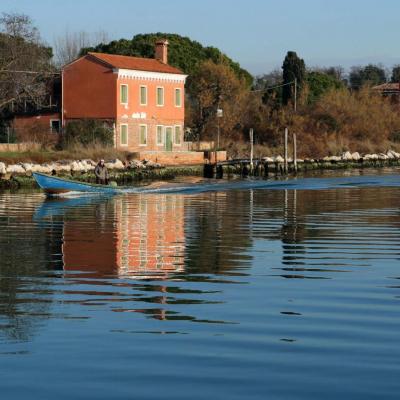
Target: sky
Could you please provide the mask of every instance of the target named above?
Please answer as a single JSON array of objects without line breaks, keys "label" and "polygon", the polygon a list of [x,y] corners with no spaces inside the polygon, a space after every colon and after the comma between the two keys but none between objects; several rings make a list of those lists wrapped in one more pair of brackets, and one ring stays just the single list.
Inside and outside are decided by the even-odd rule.
[{"label": "sky", "polygon": [[198,41],[203,44],[217,47],[253,74],[263,74],[280,67],[287,51],[292,50],[305,60],[307,67],[341,65],[347,68],[354,65],[364,65],[370,63],[382,63],[387,69],[400,62],[399,34],[400,30],[400,0],[209,0],[17,0],[0,0],[0,12],[17,12],[29,15],[39,29],[42,37],[51,46],[55,39],[67,32],[82,31],[91,32],[106,31],[110,39],[129,38],[139,33],[161,32],[176,33]]}]

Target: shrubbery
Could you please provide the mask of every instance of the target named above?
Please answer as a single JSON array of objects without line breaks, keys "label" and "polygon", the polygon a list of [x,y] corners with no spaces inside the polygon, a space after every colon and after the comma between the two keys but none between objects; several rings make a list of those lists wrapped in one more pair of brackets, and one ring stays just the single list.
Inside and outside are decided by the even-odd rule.
[{"label": "shrubbery", "polygon": [[67,149],[74,146],[79,145],[87,147],[94,145],[113,146],[113,130],[107,123],[90,119],[72,121],[68,122],[60,141],[60,147],[63,149]]}]

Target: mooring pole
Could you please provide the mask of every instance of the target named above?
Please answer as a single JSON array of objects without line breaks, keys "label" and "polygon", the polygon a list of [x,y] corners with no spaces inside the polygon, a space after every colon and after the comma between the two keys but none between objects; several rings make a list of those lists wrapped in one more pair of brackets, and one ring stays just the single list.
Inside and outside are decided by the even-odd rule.
[{"label": "mooring pole", "polygon": [[287,174],[288,170],[288,128],[285,128],[284,139],[284,173]]},{"label": "mooring pole", "polygon": [[253,128],[250,128],[249,137],[250,135],[250,167],[251,173],[253,170],[253,155],[254,147],[253,149],[254,141],[254,137]]},{"label": "mooring pole", "polygon": [[297,173],[297,138],[295,132],[293,135],[293,164],[295,173]]}]

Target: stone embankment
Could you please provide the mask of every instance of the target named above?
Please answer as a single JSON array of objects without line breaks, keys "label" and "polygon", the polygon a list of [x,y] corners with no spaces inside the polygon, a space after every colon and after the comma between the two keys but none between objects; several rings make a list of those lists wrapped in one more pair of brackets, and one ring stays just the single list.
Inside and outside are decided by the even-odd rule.
[{"label": "stone embankment", "polygon": [[[93,171],[95,168],[96,164],[93,160],[87,159],[88,160],[66,161],[62,161],[40,164],[25,162],[26,163],[8,164],[8,165],[0,161],[0,176],[7,177],[7,176],[24,175],[30,175],[34,172],[49,174],[60,175],[66,174],[71,175]],[[118,159],[117,159],[106,162],[107,167],[110,171],[133,170],[140,170],[161,168],[161,165],[150,161],[143,161],[143,162],[135,160],[125,163]]]}]

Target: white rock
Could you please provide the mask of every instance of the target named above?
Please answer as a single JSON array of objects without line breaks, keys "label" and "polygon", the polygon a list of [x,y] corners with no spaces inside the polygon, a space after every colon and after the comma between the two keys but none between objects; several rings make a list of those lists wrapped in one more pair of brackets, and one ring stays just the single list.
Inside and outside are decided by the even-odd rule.
[{"label": "white rock", "polygon": [[7,171],[6,164],[2,162],[0,162],[0,174],[6,174]]},{"label": "white rock", "polygon": [[17,164],[12,164],[7,166],[6,171],[8,173],[19,173],[24,174],[26,172],[24,168],[21,165]]},{"label": "white rock", "polygon": [[352,160],[357,161],[361,159],[361,157],[359,153],[357,152],[355,152],[351,154]]},{"label": "white rock", "polygon": [[396,159],[400,158],[400,154],[392,150],[388,150],[387,155],[388,157],[392,159]]},{"label": "white rock", "polygon": [[125,169],[125,165],[118,159],[116,159],[109,162],[105,163],[106,167],[110,169]]},{"label": "white rock", "polygon": [[352,155],[349,151],[345,151],[347,152],[343,153],[341,159],[344,160],[348,161],[352,160]]},{"label": "white rock", "polygon": [[264,157],[261,159],[265,162],[272,163],[274,162],[274,159],[271,157]]},{"label": "white rock", "polygon": [[389,158],[386,154],[380,153],[378,157],[379,160],[388,160]]},{"label": "white rock", "polygon": [[284,162],[284,158],[281,156],[279,155],[275,157],[274,160],[275,162],[279,162],[280,163]]},{"label": "white rock", "polygon": [[20,163],[20,165],[24,168],[26,172],[32,172],[33,163],[32,165],[32,163]]}]

